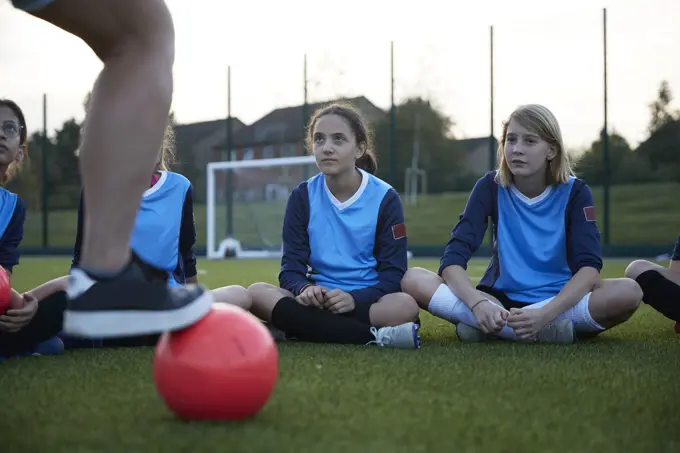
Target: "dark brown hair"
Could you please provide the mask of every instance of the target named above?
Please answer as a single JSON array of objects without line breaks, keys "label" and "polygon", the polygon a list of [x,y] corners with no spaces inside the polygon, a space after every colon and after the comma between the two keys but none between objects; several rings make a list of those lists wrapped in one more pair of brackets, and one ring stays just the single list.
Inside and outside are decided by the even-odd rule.
[{"label": "dark brown hair", "polygon": [[307,146],[309,150],[313,150],[313,130],[315,125],[319,118],[329,115],[336,115],[342,117],[348,124],[354,135],[357,145],[364,144],[365,148],[364,154],[356,161],[356,166],[375,176],[377,169],[377,158],[373,150],[373,145],[370,131],[360,111],[351,105],[346,103],[334,103],[317,110],[311,117],[307,130]]},{"label": "dark brown hair", "polygon": [[4,175],[0,175],[0,183],[7,184],[21,169],[22,163],[28,156],[28,138],[26,121],[23,112],[16,102],[9,99],[4,99],[0,98],[0,107],[4,107],[8,108],[12,111],[19,121],[20,127],[20,146],[24,147],[23,159],[20,161],[14,161],[10,163]]}]

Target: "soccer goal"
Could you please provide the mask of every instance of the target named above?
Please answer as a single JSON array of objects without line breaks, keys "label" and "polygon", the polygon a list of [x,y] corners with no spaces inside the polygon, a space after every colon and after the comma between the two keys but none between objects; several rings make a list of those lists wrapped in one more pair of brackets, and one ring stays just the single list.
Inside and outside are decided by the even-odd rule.
[{"label": "soccer goal", "polygon": [[207,227],[206,254],[208,259],[245,258],[279,258],[282,253],[282,228],[286,202],[291,192],[299,183],[308,179],[318,173],[313,155],[292,157],[216,162],[212,162],[207,165],[207,178],[206,182],[207,198],[206,215]]}]

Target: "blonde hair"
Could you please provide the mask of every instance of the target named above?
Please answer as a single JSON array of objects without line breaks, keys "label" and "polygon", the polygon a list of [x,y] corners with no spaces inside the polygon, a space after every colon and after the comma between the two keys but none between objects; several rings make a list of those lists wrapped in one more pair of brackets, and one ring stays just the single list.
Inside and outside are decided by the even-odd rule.
[{"label": "blonde hair", "polygon": [[509,122],[514,119],[523,127],[536,134],[552,148],[556,151],[555,157],[548,161],[546,168],[546,185],[566,183],[574,174],[568,154],[565,149],[559,124],[553,113],[547,107],[537,104],[530,104],[518,107],[503,124],[498,150],[498,170],[495,178],[496,182],[506,188],[513,183],[513,176],[506,161],[504,149]]}]

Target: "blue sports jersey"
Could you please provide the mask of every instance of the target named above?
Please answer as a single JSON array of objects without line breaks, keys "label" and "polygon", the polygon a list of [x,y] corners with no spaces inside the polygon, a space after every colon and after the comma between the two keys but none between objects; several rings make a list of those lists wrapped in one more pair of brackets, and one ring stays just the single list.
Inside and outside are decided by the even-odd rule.
[{"label": "blue sports jersey", "polygon": [[0,188],[0,265],[8,271],[12,272],[14,266],[18,264],[20,255],[18,248],[23,238],[24,233],[25,207],[23,200],[15,194],[10,192],[3,188]]},{"label": "blue sports jersey", "polygon": [[362,183],[356,194],[343,203],[337,200],[329,190],[323,174],[319,174],[297,186],[290,195],[286,208],[283,231],[283,254],[279,276],[280,286],[296,295],[310,282],[330,289],[339,289],[352,295],[357,304],[375,303],[384,295],[400,291],[401,280],[407,268],[407,242],[402,204],[397,192],[386,183],[362,170]]},{"label": "blue sports jersey", "polygon": [[535,303],[557,295],[569,279],[581,268],[587,266],[602,270],[600,235],[596,222],[592,194],[586,183],[580,179],[573,177],[566,183],[548,187],[540,196],[530,199],[519,192],[514,186],[504,188],[494,181],[495,171],[488,173],[477,182],[471,193],[465,209],[452,233],[441,262],[439,273],[448,265],[459,265],[466,269],[469,260],[482,243],[488,224],[488,217],[492,219],[494,245],[491,261],[479,285],[491,287],[505,293],[509,298],[518,302]]},{"label": "blue sports jersey", "polygon": [[[167,271],[169,275],[168,283],[173,286],[186,283],[186,279],[196,275],[196,257],[193,249],[196,239],[190,182],[182,175],[172,172],[162,172],[158,182],[144,192],[131,237],[131,248],[145,261],[156,267]],[[74,250],[72,266],[79,265],[84,223],[83,193],[81,193],[78,221],[78,228]]]},{"label": "blue sports jersey", "polygon": [[673,251],[672,258],[670,258],[674,261],[680,261],[680,236],[679,235]]}]

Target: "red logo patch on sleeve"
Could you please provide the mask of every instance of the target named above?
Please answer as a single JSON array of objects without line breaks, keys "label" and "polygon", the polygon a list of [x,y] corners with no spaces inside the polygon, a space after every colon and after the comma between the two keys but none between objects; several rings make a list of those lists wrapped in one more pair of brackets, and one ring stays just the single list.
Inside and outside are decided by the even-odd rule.
[{"label": "red logo patch on sleeve", "polygon": [[593,206],[583,207],[584,214],[586,221],[592,222],[596,222],[596,218],[595,207]]},{"label": "red logo patch on sleeve", "polygon": [[406,227],[404,223],[392,226],[392,230],[393,236],[395,240],[401,239],[406,237]]}]

